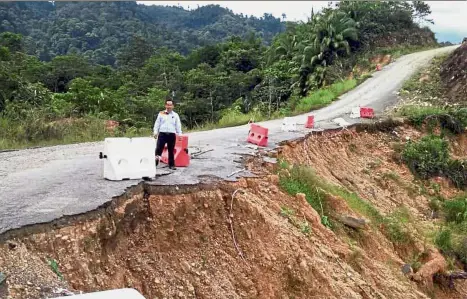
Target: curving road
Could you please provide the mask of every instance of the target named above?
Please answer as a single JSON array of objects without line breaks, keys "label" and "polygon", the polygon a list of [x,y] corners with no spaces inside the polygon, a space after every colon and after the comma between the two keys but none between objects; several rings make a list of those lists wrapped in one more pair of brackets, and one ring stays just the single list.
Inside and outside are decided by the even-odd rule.
[{"label": "curving road", "polygon": [[[0,234],[8,230],[31,224],[48,222],[65,215],[78,214],[92,210],[124,192],[125,188],[138,183],[138,181],[129,181],[113,182],[102,179],[102,160],[98,160],[98,154],[103,148],[103,142],[95,142],[0,153]],[[397,93],[403,82],[407,79],[420,67],[427,64],[431,58],[439,54],[454,50],[457,46],[443,48],[415,53],[401,57],[375,74],[355,89],[342,96],[329,106],[314,112],[316,126],[323,129],[337,126],[331,121],[340,116],[350,123],[358,122],[358,119],[350,119],[348,115],[352,107],[360,105],[374,108],[377,114],[397,101]],[[189,141],[193,151],[213,149],[193,160],[188,168],[180,168],[169,175],[159,177],[151,184],[196,184],[202,176],[215,176],[226,179],[234,179],[236,175],[228,176],[241,168],[235,161],[239,159],[239,154],[249,154],[254,150],[246,146],[246,138],[248,131],[248,125],[202,132],[189,133]],[[281,132],[281,120],[273,120],[260,123],[269,129],[269,147],[273,148],[277,142],[304,135],[305,131],[293,133]],[[297,123],[305,124],[306,115],[296,116]],[[162,167],[157,174],[167,173]]]}]

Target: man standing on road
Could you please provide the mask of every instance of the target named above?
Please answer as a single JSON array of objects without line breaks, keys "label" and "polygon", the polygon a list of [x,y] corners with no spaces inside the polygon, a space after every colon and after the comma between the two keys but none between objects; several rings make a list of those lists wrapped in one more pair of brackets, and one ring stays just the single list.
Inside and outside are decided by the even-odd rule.
[{"label": "man standing on road", "polygon": [[173,109],[174,105],[172,99],[165,100],[165,111],[159,112],[158,116],[155,122],[153,132],[154,136],[157,140],[156,154],[156,165],[158,165],[159,161],[165,145],[167,144],[169,163],[169,169],[175,170],[174,153],[174,149],[176,141],[176,134],[182,134],[181,128],[181,124],[179,116]]}]

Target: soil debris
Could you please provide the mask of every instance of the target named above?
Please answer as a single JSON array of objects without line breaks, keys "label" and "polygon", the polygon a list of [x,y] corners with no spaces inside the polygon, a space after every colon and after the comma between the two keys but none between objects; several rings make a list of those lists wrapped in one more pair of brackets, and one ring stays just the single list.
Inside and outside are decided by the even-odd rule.
[{"label": "soil debris", "polygon": [[[0,244],[0,269],[6,278],[0,289],[1,298],[51,298],[59,296],[57,292],[77,293],[128,287],[135,288],[147,298],[427,298],[430,293],[448,299],[467,293],[466,281],[457,280],[453,289],[435,288],[431,276],[446,271],[446,261],[433,246],[426,245],[420,232],[433,226],[429,207],[430,191],[419,192],[418,184],[408,169],[395,158],[398,146],[405,143],[407,137],[416,141],[424,134],[406,124],[373,130],[369,127],[357,133],[355,129],[309,136],[277,150],[277,164],[265,163],[261,157],[246,158],[245,169],[264,174],[255,178],[242,178],[235,182],[212,181],[194,186],[160,186],[145,182],[128,190],[125,194],[93,213],[65,218],[49,224],[8,233]],[[293,167],[278,168],[283,160],[312,167],[320,180],[349,192],[333,193],[323,189],[316,190],[327,205],[332,226],[323,221],[322,209],[312,207],[308,191],[285,192],[284,178],[292,178]],[[390,222],[374,222],[355,203],[373,207],[385,219],[399,215],[409,215],[401,231],[395,231]],[[449,183],[424,187],[438,194],[453,195],[457,191]],[[430,253],[417,269],[411,258],[421,252]],[[409,237],[399,243],[390,238],[387,231]],[[465,153],[464,145],[458,142],[458,154]]]}]

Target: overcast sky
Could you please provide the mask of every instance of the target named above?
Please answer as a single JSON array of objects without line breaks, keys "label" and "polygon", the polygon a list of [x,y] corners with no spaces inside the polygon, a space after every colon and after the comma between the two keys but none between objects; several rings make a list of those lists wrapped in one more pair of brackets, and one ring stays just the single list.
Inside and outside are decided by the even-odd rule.
[{"label": "overcast sky", "polygon": [[[211,4],[216,4],[231,9],[234,13],[248,15],[253,15],[259,17],[266,13],[270,13],[276,17],[280,18],[283,13],[287,16],[286,20],[295,21],[299,20],[306,21],[313,7],[315,11],[327,6],[328,1],[143,1],[136,2],[148,5],[169,5],[171,6],[179,4],[186,9],[195,9],[199,6]],[[435,20],[435,25],[429,25],[436,34],[439,41],[443,41],[460,42],[463,37],[467,37],[467,1],[427,1],[432,10],[431,18]]]}]

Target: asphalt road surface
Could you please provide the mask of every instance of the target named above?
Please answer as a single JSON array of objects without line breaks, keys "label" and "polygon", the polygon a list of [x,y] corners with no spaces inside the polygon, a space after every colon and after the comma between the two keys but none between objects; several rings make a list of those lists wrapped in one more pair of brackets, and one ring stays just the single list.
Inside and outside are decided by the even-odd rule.
[{"label": "asphalt road surface", "polygon": [[[103,142],[86,143],[39,148],[0,153],[0,234],[8,230],[31,224],[48,222],[65,215],[78,214],[92,210],[124,192],[127,187],[137,184],[139,181],[123,181],[115,182],[104,180],[102,176],[102,161],[98,157],[99,152],[103,150]],[[437,54],[454,50],[456,46],[452,46],[403,56],[376,73],[357,88],[349,92],[329,106],[311,113],[295,117],[299,128],[303,128],[307,115],[311,114],[315,115],[315,126],[322,129],[336,127],[332,120],[341,117],[351,124],[360,120],[348,118],[351,108],[357,106],[368,106],[374,108],[377,114],[397,102],[397,92],[405,80]],[[241,164],[234,162],[239,160],[240,154],[252,153],[253,149],[247,147],[246,137],[249,129],[248,125],[188,134],[191,152],[212,150],[192,160],[188,168],[179,168],[171,174],[157,177],[153,184],[165,185],[196,184],[202,176],[214,176],[226,179],[235,179],[236,175],[228,176],[241,168]],[[307,132],[303,129],[297,133],[281,132],[282,119],[259,123],[269,129],[269,147],[273,148],[277,142],[302,136]],[[159,167],[158,174],[168,173],[166,169]],[[248,175],[248,173],[238,173],[238,175]]]}]

